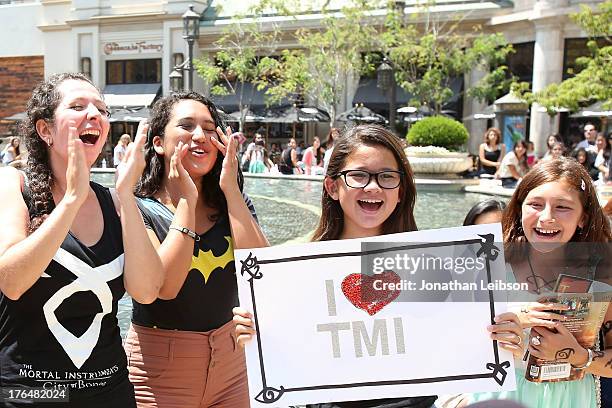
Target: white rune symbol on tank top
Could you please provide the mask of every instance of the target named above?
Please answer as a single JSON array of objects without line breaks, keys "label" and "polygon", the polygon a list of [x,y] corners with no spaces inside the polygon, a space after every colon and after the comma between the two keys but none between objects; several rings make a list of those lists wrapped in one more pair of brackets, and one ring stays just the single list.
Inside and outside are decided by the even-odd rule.
[{"label": "white rune symbol on tank top", "polygon": [[[64,249],[59,248],[53,259],[77,276],[76,280],[58,290],[43,306],[44,315],[50,331],[55,337],[77,368],[81,367],[90,356],[98,341],[101,329],[101,323],[104,316],[112,312],[113,304],[113,295],[107,283],[123,274],[124,258],[124,253],[109,263],[93,268]],[[79,337],[75,336],[58,321],[55,312],[63,302],[75,293],[89,291],[98,298],[102,307],[102,312],[96,314],[89,328]],[[43,273],[42,278],[49,278],[49,274]]]}]

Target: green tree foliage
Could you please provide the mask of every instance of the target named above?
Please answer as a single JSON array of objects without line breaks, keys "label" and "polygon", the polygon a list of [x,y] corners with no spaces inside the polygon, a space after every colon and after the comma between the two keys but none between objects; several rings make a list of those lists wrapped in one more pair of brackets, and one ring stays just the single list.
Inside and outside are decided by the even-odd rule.
[{"label": "green tree foliage", "polygon": [[466,143],[470,135],[464,125],[450,118],[442,116],[434,116],[425,118],[415,123],[410,129],[406,138],[409,144],[416,146],[428,146],[430,145],[444,147],[450,150],[456,150]]},{"label": "green tree foliage", "polygon": [[[556,112],[556,108],[563,107],[575,111],[584,106],[597,101],[602,101],[605,109],[612,109],[612,0],[607,0],[599,5],[598,10],[594,11],[589,7],[582,5],[581,12],[571,16],[574,21],[587,32],[591,39],[588,43],[589,56],[576,59],[577,66],[581,69],[576,75],[558,83],[551,84],[541,91],[534,94],[526,92],[523,96],[531,102],[536,102],[546,108],[548,112],[552,114]],[[595,38],[597,38],[606,45],[599,46]]]},{"label": "green tree foliage", "polygon": [[267,9],[259,4],[249,10],[249,16],[241,15],[234,16],[231,24],[226,28],[221,36],[214,44],[217,50],[213,58],[204,57],[194,61],[196,72],[210,85],[211,95],[236,95],[240,113],[240,131],[244,128],[245,117],[251,103],[253,95],[253,86],[249,93],[242,84],[251,83],[256,89],[263,90],[274,77],[274,72],[278,72],[279,61],[275,57],[281,34],[279,27],[275,24],[267,22],[264,24],[263,14]]},{"label": "green tree foliage", "polygon": [[[259,90],[265,90],[268,103],[277,103],[287,99],[312,101],[329,112],[333,122],[349,81],[356,82],[360,75],[373,75],[381,60],[381,54],[389,57],[394,67],[398,84],[413,96],[412,106],[429,105],[438,112],[455,95],[450,86],[450,78],[460,77],[475,68],[487,72],[482,80],[468,91],[468,96],[482,99],[494,99],[500,88],[507,85],[506,67],[502,63],[512,48],[500,34],[484,35],[478,26],[472,27],[458,16],[454,18],[431,11],[433,3],[411,16],[406,16],[396,8],[394,0],[353,0],[340,10],[328,10],[329,1],[262,0],[249,10],[249,17],[237,16],[232,24],[215,44],[218,50],[215,60],[199,60],[196,65],[198,73],[211,84],[213,94],[237,93],[241,88],[235,85],[241,82],[256,83]],[[309,23],[304,27],[294,30],[291,23],[298,18]],[[279,49],[280,38],[297,45],[290,49]],[[242,107],[248,105],[248,95],[238,95]],[[271,15],[285,24],[274,24],[264,17]]]},{"label": "green tree foliage", "polygon": [[290,94],[302,95],[306,97],[316,95],[318,105],[328,111],[333,121],[344,91],[346,87],[347,75],[358,75],[372,69],[370,65],[363,57],[364,52],[371,50],[372,40],[378,34],[375,28],[370,22],[366,11],[370,9],[367,1],[357,1],[349,4],[340,11],[329,11],[324,7],[316,12],[321,14],[320,24],[312,28],[301,28],[294,33],[299,49],[283,51],[278,69],[275,73],[276,82],[271,85],[267,93],[274,102]]},{"label": "green tree foliage", "polygon": [[[450,79],[461,77],[475,69],[483,71],[485,76],[477,83],[472,84],[466,95],[483,101],[494,99],[502,88],[508,88],[510,80],[507,74],[507,67],[503,64],[512,47],[506,41],[502,34],[485,34],[479,25],[470,25],[464,17],[458,14],[441,13],[434,10],[435,3],[429,2],[412,15],[407,16],[390,1],[384,26],[379,38],[381,42],[379,47],[389,57],[396,71],[396,80],[399,86],[413,96],[410,105],[415,106],[428,105],[439,113],[443,105],[451,99],[455,93],[450,86]],[[466,31],[466,27],[471,27],[471,31]]]}]

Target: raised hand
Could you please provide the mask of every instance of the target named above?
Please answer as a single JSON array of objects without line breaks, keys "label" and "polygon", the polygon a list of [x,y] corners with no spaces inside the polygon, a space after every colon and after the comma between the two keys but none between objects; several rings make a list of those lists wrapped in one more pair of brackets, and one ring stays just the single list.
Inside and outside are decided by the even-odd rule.
[{"label": "raised hand", "polygon": [[66,180],[67,182],[65,196],[67,199],[71,199],[81,204],[85,201],[89,192],[89,186],[90,170],[85,153],[83,143],[78,136],[76,122],[70,121],[68,131],[68,157],[66,173]]},{"label": "raised hand", "polygon": [[176,207],[180,199],[182,198],[193,201],[197,200],[198,194],[197,188],[188,173],[183,166],[182,161],[188,152],[189,145],[184,144],[181,140],[175,148],[174,152],[170,160],[170,166],[168,178],[168,183],[165,185],[173,205]]},{"label": "raised hand", "polygon": [[236,155],[238,143],[240,136],[240,132],[233,133],[231,127],[226,127],[225,135],[219,126],[216,130],[218,138],[211,137],[211,141],[224,156],[219,184],[223,192],[226,193],[232,188],[238,188],[237,178],[238,172],[238,160]]},{"label": "raised hand", "polygon": [[128,145],[126,152],[120,165],[117,169],[118,175],[116,185],[116,189],[119,194],[133,194],[134,187],[141,176],[145,167],[144,148],[147,133],[149,126],[146,120],[142,120],[139,124],[134,142]]}]

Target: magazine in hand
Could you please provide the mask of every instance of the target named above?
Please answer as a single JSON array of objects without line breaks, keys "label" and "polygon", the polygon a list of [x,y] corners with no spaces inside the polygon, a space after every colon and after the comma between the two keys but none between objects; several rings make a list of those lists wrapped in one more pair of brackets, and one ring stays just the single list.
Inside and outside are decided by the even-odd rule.
[{"label": "magazine in hand", "polygon": [[[595,344],[598,332],[603,322],[611,297],[609,292],[604,294],[598,293],[596,297],[590,292],[594,281],[561,273],[558,278],[554,289],[555,295],[539,300],[543,302],[551,302],[569,305],[569,310],[554,311],[569,318],[561,323],[574,335],[581,346],[587,348],[592,348]],[[580,380],[584,377],[585,371],[573,368],[568,362],[558,361],[548,361],[530,355],[525,375],[526,379],[533,382],[554,382]],[[568,359],[574,350],[568,349],[559,351],[559,360]]]}]

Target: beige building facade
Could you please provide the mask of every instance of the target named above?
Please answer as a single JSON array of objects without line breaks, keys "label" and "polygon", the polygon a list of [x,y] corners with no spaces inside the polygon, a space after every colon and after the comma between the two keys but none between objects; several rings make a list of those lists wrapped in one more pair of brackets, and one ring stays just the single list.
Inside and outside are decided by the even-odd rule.
[{"label": "beige building facade", "polygon": [[[0,0],[0,36],[6,40],[0,50],[0,84],[12,82],[15,70],[2,69],[20,57],[27,66],[29,58],[38,65],[37,71],[20,79],[22,92],[6,106],[0,105],[0,118],[24,111],[27,92],[40,77],[66,71],[85,71],[107,96],[107,101],[116,107],[148,106],[155,98],[170,92],[169,75],[174,65],[186,57],[186,43],[182,37],[182,15],[191,3],[201,16],[200,37],[195,46],[195,56],[215,55],[214,43],[234,15],[245,12],[253,1],[233,2],[217,0],[184,1],[172,0],[157,1],[127,0],[62,0],[16,1]],[[576,47],[567,48],[573,40],[586,38],[586,34],[570,20],[569,14],[579,11],[580,3],[595,7],[600,1],[580,2],[572,0],[517,0],[513,3],[506,1],[438,2],[440,13],[459,11],[465,14],[467,21],[481,24],[486,32],[503,33],[508,42],[517,45],[526,57],[522,64],[525,77],[536,91],[551,83],[561,81],[568,64]],[[539,111],[537,106],[531,109],[528,132],[539,153],[544,153],[546,136],[559,131],[560,119]],[[487,121],[469,118],[484,109],[486,105],[467,98],[461,98],[461,116],[471,135],[469,150],[475,152],[487,126]],[[343,96],[337,111],[342,112],[352,106],[359,91],[359,80],[347,72]],[[318,25],[318,16],[314,13],[284,26],[287,31],[301,27]],[[467,89],[483,74],[475,71],[463,77],[463,89]],[[325,135],[328,124],[310,127],[306,134]],[[194,89],[207,93],[206,84],[195,75]],[[330,1],[329,7],[341,7],[343,0]],[[406,2],[406,13],[411,11],[411,2]],[[297,46],[288,42],[282,46],[291,47]],[[316,96],[310,95],[310,99],[315,102]]]}]

